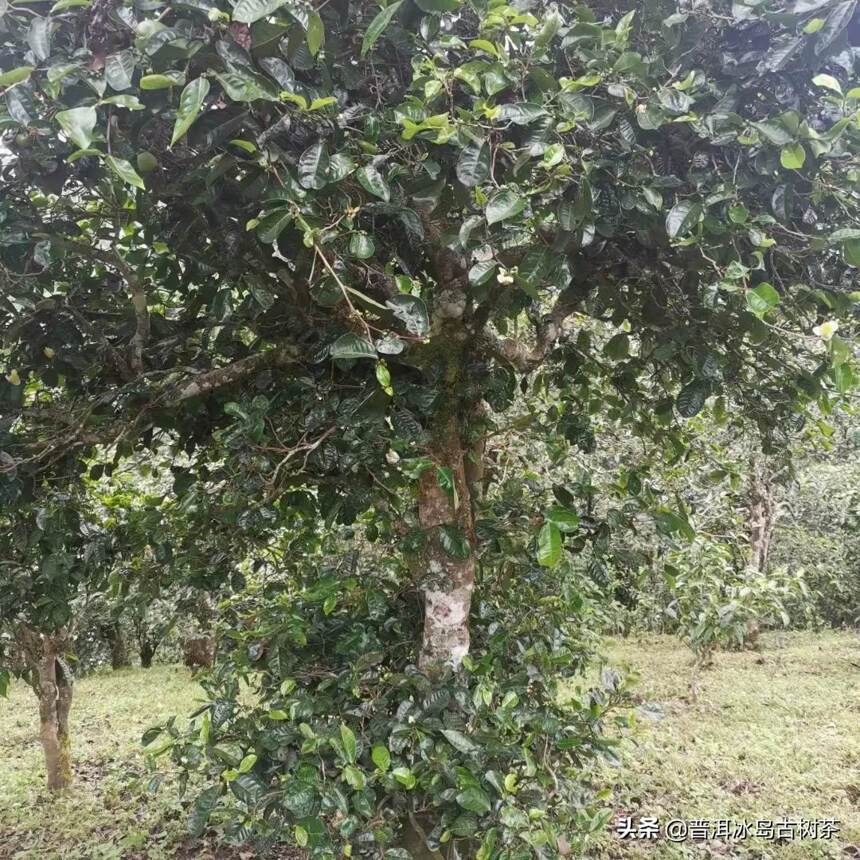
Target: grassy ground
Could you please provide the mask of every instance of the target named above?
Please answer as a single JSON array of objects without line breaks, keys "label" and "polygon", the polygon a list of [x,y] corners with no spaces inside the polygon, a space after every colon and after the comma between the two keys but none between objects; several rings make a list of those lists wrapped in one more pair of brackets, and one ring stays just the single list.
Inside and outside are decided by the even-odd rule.
[{"label": "grassy ground", "polygon": [[[689,701],[689,654],[671,637],[634,638],[607,643],[606,659],[637,672],[642,717],[622,747],[623,768],[605,772],[606,783],[615,782],[615,824],[624,817],[736,819],[837,818],[843,823],[839,841],[780,844],[754,839],[735,845],[716,842],[700,844],[634,843],[619,840],[611,829],[589,855],[602,860],[619,860],[709,857],[766,858],[860,858],[860,636],[828,633],[763,637],[761,653],[723,653],[701,679],[698,702]],[[14,686],[10,701],[0,701],[0,858],[20,860],[155,860],[251,856],[213,851],[206,845],[185,839],[185,812],[170,785],[154,797],[129,788],[128,773],[142,769],[139,740],[144,728],[174,713],[189,713],[201,693],[184,668],[160,666],[147,671],[133,669],[95,675],[77,682],[72,718],[76,781],[72,790],[50,801],[44,789],[35,697],[25,685]],[[643,716],[658,709],[664,716],[660,721]]]},{"label": "grassy ground", "polygon": [[130,770],[142,769],[140,738],[146,727],[174,713],[187,714],[203,691],[190,680],[189,671],[181,667],[157,666],[149,670],[129,669],[90,676],[76,682],[71,717],[75,781],[73,788],[51,802],[44,788],[42,749],[39,741],[37,703],[32,691],[22,683],[13,686],[9,702],[0,700],[0,857],[33,860],[103,860],[139,856],[155,859],[174,857],[185,836],[185,815],[173,791],[164,791],[156,798],[128,789]]},{"label": "grassy ground", "polygon": [[841,820],[842,838],[831,841],[774,842],[755,837],[735,844],[720,841],[698,844],[620,840],[612,831],[594,855],[607,858],[660,858],[715,857],[760,858],[860,858],[860,636],[847,633],[764,635],[761,651],[719,653],[712,668],[703,673],[696,703],[689,698],[690,655],[670,637],[640,637],[610,642],[605,650],[611,664],[628,666],[640,676],[636,688],[645,701],[659,705],[663,720],[641,719],[623,756],[624,767],[609,777],[623,780],[614,792],[615,827],[621,817],[657,816],[660,820],[729,818],[741,821],[835,818]]}]

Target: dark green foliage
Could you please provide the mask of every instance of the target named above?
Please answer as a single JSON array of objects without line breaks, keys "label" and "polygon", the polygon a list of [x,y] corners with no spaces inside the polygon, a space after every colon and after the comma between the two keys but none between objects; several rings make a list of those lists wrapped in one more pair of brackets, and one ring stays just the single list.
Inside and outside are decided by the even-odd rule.
[{"label": "dark green foliage", "polygon": [[[296,841],[317,856],[337,856],[339,846],[352,845],[353,856],[373,856],[397,845],[402,821],[414,814],[426,830],[430,848],[454,840],[462,856],[521,857],[546,850],[563,832],[579,851],[587,842],[587,833],[605,826],[599,800],[583,781],[583,766],[596,755],[615,761],[611,744],[602,738],[603,725],[625,697],[617,676],[609,673],[589,693],[562,706],[558,697],[564,681],[588,656],[588,638],[574,633],[584,623],[575,580],[567,569],[550,578],[534,571],[518,584],[511,580],[506,603],[484,603],[472,627],[477,646],[460,671],[433,679],[417,669],[413,627],[420,622],[415,604],[401,595],[391,571],[374,571],[372,564],[347,575],[342,571],[305,569],[300,578],[310,584],[302,590],[272,581],[235,598],[230,604],[225,641],[228,651],[206,684],[212,700],[183,735],[166,726],[162,737],[153,730],[144,741],[183,767],[226,781],[229,792],[220,797],[217,785],[193,802],[190,824],[198,835],[207,820],[225,828],[228,838],[255,838],[261,846],[275,844],[286,821]],[[543,604],[541,616],[516,620],[519,601]],[[251,699],[242,682],[251,684]]]},{"label": "dark green foliage", "polygon": [[[858,100],[849,35],[854,4],[824,1],[815,10],[772,2],[679,12],[668,4],[636,7],[408,0],[384,8],[356,0],[333,0],[314,9],[286,0],[228,3],[8,7],[2,17],[3,82],[0,220],[0,362],[0,498],[13,535],[24,524],[22,569],[58,583],[38,610],[60,624],[86,574],[79,566],[83,473],[95,482],[141,453],[171,460],[172,481],[142,518],[152,529],[117,529],[129,558],[151,547],[157,579],[177,561],[195,588],[241,590],[246,573],[265,573],[271,553],[308,565],[260,596],[254,589],[226,635],[234,647],[213,680],[213,704],[197,722],[185,765],[202,767],[214,784],[192,810],[195,833],[227,811],[234,838],[290,836],[324,856],[338,840],[372,856],[389,849],[409,811],[428,811],[430,833],[468,841],[464,853],[489,858],[554,857],[605,823],[583,785],[589,760],[606,751],[597,729],[616,684],[563,712],[554,695],[559,670],[582,671],[586,649],[570,638],[593,588],[605,582],[611,539],[642,511],[670,541],[693,537],[688,509],[625,472],[620,504],[603,511],[585,470],[571,488],[526,466],[469,498],[459,470],[486,465],[471,449],[499,428],[528,391],[541,406],[525,420],[557,466],[572,449],[591,455],[606,424],[682,456],[690,444],[679,424],[713,409],[750,413],[769,450],[785,444],[810,411],[830,412],[856,381],[850,337],[856,314]],[[418,594],[436,574],[419,566],[426,557],[455,571],[474,592],[472,657],[451,677],[414,669],[422,626]],[[319,575],[320,521],[346,541],[364,535],[395,572],[357,576],[357,555],[344,552],[339,576]],[[67,493],[62,555],[41,552],[42,528],[30,522],[55,492]],[[238,704],[238,677],[248,675],[261,698],[249,709]],[[377,774],[374,746],[390,755],[391,773]],[[549,483],[567,515],[549,513]],[[516,793],[503,784],[509,770],[524,784]],[[566,553],[584,554],[574,576]]]}]

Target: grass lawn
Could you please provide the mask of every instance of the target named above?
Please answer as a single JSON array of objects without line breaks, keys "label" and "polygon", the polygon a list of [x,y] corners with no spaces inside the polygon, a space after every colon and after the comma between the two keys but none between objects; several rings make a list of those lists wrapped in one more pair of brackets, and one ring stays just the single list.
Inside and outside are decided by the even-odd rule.
[{"label": "grass lawn", "polygon": [[[829,633],[763,636],[761,653],[718,653],[714,667],[702,675],[698,702],[689,701],[689,655],[672,637],[636,637],[608,642],[604,652],[611,665],[626,665],[637,674],[642,716],[621,747],[622,770],[606,768],[602,778],[614,785],[615,824],[621,817],[739,819],[839,818],[843,827],[839,841],[778,844],[754,838],[735,846],[717,842],[701,844],[629,843],[608,832],[588,855],[602,860],[636,858],[728,857],[749,858],[860,858],[860,636]],[[184,668],[158,665],[150,670],[131,669],[94,675],[77,681],[71,722],[76,783],[52,802],[44,788],[35,696],[23,684],[14,684],[9,701],[0,700],[0,858],[22,860],[147,860],[251,857],[249,852],[215,851],[204,843],[191,843],[185,836],[186,813],[170,784],[155,796],[129,788],[128,773],[143,770],[139,739],[146,727],[172,714],[188,714],[202,693]],[[663,713],[662,721],[645,718],[646,703],[655,703]]]},{"label": "grass lawn", "polygon": [[149,670],[129,669],[95,674],[75,682],[71,726],[75,779],[73,788],[51,801],[44,787],[42,748],[39,740],[37,701],[30,688],[21,683],[13,685],[9,701],[0,700],[0,857],[33,860],[108,860],[127,857],[172,858],[185,838],[185,813],[168,785],[156,797],[128,789],[130,769],[142,769],[140,738],[146,727],[174,713],[188,714],[204,691],[191,681],[188,670],[177,666],[156,666]]},{"label": "grass lawn", "polygon": [[860,858],[860,635],[828,632],[763,635],[761,651],[717,653],[714,667],[702,673],[697,702],[689,698],[690,654],[669,636],[651,636],[609,641],[604,651],[610,663],[631,668],[639,677],[636,689],[646,702],[658,704],[664,716],[658,722],[643,716],[623,750],[624,769],[607,774],[609,778],[623,780],[614,790],[615,827],[621,817],[657,816],[661,821],[730,818],[735,820],[840,819],[841,838],[834,840],[775,842],[756,837],[735,844],[719,841],[696,844],[620,840],[613,832],[606,836],[594,856],[605,858],[644,858],[726,857],[749,858]]}]

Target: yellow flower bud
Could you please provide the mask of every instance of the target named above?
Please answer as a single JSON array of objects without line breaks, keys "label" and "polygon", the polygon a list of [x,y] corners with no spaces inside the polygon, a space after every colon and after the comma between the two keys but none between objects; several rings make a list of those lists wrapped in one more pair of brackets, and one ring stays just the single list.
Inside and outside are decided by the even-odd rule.
[{"label": "yellow flower bud", "polygon": [[53,349],[49,347],[45,347],[43,351],[45,356],[49,359],[50,359],[54,357],[55,353],[54,349]]}]

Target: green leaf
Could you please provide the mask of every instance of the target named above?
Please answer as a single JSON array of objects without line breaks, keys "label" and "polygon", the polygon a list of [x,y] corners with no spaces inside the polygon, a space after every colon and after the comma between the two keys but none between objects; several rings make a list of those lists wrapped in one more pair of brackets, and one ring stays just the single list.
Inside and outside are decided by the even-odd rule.
[{"label": "green leaf", "polygon": [[687,93],[679,91],[676,89],[661,89],[657,95],[660,105],[666,110],[674,114],[679,114],[686,113],[693,103],[692,99]]},{"label": "green leaf", "polygon": [[687,200],[681,200],[674,205],[667,215],[666,220],[666,230],[670,238],[675,238],[687,234],[698,222],[702,214],[702,209],[700,203]]},{"label": "green leaf", "polygon": [[834,231],[828,236],[828,241],[832,243],[839,243],[847,241],[860,240],[860,228],[841,228]]},{"label": "green leaf", "polygon": [[416,5],[423,11],[429,13],[440,13],[453,11],[460,6],[461,0],[416,0]]},{"label": "green leaf", "polygon": [[29,45],[37,62],[41,63],[45,61],[50,55],[51,22],[50,18],[38,17],[34,17],[29,28],[27,39]]},{"label": "green leaf", "polygon": [[456,167],[456,173],[459,180],[466,187],[475,187],[485,182],[489,179],[491,167],[490,158],[490,149],[485,140],[471,142],[461,151]]},{"label": "green leaf", "polygon": [[455,526],[449,525],[439,525],[438,530],[439,542],[446,554],[453,558],[461,560],[465,560],[469,558],[471,554],[471,549],[468,540],[461,530]]},{"label": "green leaf", "polygon": [[490,811],[492,807],[489,795],[481,789],[473,786],[465,789],[456,796],[456,802],[463,808],[473,812],[481,813]]},{"label": "green leaf", "polygon": [[834,231],[829,235],[828,240],[831,243],[840,243],[850,241],[860,240],[860,228],[841,228]]},{"label": "green leaf", "polygon": [[234,9],[232,15],[233,20],[242,23],[251,24],[275,11],[286,4],[287,0],[239,0]]},{"label": "green leaf", "polygon": [[197,117],[204,100],[210,89],[210,84],[207,78],[199,77],[185,86],[180,96],[179,106],[170,145],[171,147],[186,133]]},{"label": "green leaf", "polygon": [[737,224],[742,224],[746,223],[749,217],[749,213],[743,203],[730,207],[728,214],[731,222]]},{"label": "green leaf", "polygon": [[62,11],[68,8],[79,7],[88,7],[92,5],[92,0],[58,0],[51,8],[50,13],[53,14],[56,12]]},{"label": "green leaf", "polygon": [[127,89],[131,86],[135,64],[132,50],[124,50],[105,57],[105,77],[108,84],[112,89],[119,91]]},{"label": "green leaf", "polygon": [[535,46],[539,48],[544,48],[551,42],[561,27],[562,21],[557,12],[552,12],[545,20],[535,39]]},{"label": "green leaf", "polygon": [[450,467],[437,467],[437,483],[442,490],[452,497],[456,496],[456,490],[455,486],[453,469]]},{"label": "green leaf", "polygon": [[309,51],[312,57],[316,56],[321,48],[325,38],[324,25],[320,15],[317,11],[313,10],[308,13],[308,20],[306,34],[306,40]]},{"label": "green leaf", "polygon": [[352,359],[369,358],[376,359],[377,357],[374,347],[366,341],[354,333],[348,333],[339,337],[330,347],[330,354],[333,359]]},{"label": "green leaf", "polygon": [[380,770],[384,772],[390,768],[391,758],[389,751],[385,746],[378,745],[373,747],[371,755],[373,761]]},{"label": "green leaf", "polygon": [[230,787],[234,795],[244,804],[252,806],[258,802],[266,794],[266,786],[254,773],[239,773],[234,780],[230,783]]},{"label": "green leaf", "polygon": [[546,516],[547,520],[556,525],[560,532],[573,532],[578,529],[580,520],[577,514],[568,508],[560,506],[555,506],[549,510]]},{"label": "green leaf", "polygon": [[812,78],[812,82],[817,86],[825,88],[833,91],[842,96],[842,89],[837,79],[830,75],[826,74],[819,74]]},{"label": "green leaf", "polygon": [[524,207],[524,200],[514,192],[510,190],[503,190],[495,195],[489,202],[486,208],[486,215],[487,221],[490,225],[515,216],[523,211]]},{"label": "green leaf", "polygon": [[145,189],[145,185],[142,179],[128,160],[108,155],[104,159],[112,171],[124,181],[141,189]]},{"label": "green leaf", "polygon": [[88,148],[93,138],[93,132],[97,119],[96,110],[92,107],[80,107],[56,113],[56,119],[66,136],[81,149]]},{"label": "green leaf", "polygon": [[564,145],[559,143],[555,143],[548,147],[543,156],[543,163],[545,167],[554,167],[563,161],[566,151]]},{"label": "green leaf", "polygon": [[471,47],[489,54],[494,57],[498,57],[498,50],[492,42],[484,39],[476,39],[469,42],[469,46]]},{"label": "green leaf", "polygon": [[359,259],[367,259],[373,256],[375,250],[375,246],[373,241],[367,233],[353,233],[350,239],[349,250],[352,255]]},{"label": "green leaf", "polygon": [[256,763],[258,758],[255,754],[252,753],[245,756],[240,763],[238,769],[238,774],[243,774],[248,772],[253,768]]},{"label": "green leaf", "polygon": [[348,763],[353,764],[356,762],[357,754],[357,743],[355,734],[347,725],[342,723],[340,727],[340,732],[346,758]]},{"label": "green leaf", "polygon": [[365,190],[386,202],[390,202],[390,191],[388,186],[384,179],[374,165],[367,165],[360,168],[355,175],[359,182]]},{"label": "green leaf", "polygon": [[832,368],[830,374],[839,393],[844,395],[848,393],[858,382],[850,365],[846,363]]},{"label": "green leaf", "polygon": [[562,551],[562,542],[561,533],[557,524],[551,521],[544,523],[538,534],[537,543],[537,560],[540,565],[546,567],[553,567],[557,564],[561,557]]},{"label": "green leaf", "polygon": [[783,167],[787,169],[798,169],[802,167],[805,161],[806,155],[804,147],[799,143],[795,143],[783,147],[780,152],[780,162]]},{"label": "green leaf", "polygon": [[190,811],[188,819],[188,832],[194,838],[200,838],[203,834],[210,817],[215,808],[223,790],[220,785],[215,785],[203,791],[195,800]]},{"label": "green leaf", "polygon": [[337,102],[336,98],[332,96],[327,97],[317,98],[313,100],[308,108],[309,111],[319,110]]},{"label": "green leaf", "polygon": [[28,80],[33,70],[33,66],[21,66],[0,74],[0,87],[5,87]]},{"label": "green leaf", "polygon": [[498,117],[502,121],[511,122],[517,125],[527,125],[547,115],[547,112],[541,105],[532,103],[518,103],[514,104],[505,104],[501,106]]},{"label": "green leaf", "polygon": [[495,260],[483,260],[473,265],[468,272],[468,277],[471,284],[480,285],[489,281],[492,277],[498,265]]},{"label": "green leaf", "polygon": [[154,74],[143,76],[140,80],[139,85],[142,90],[157,90],[175,86],[179,86],[183,84],[185,80],[183,72],[173,71],[162,74]]},{"label": "green leaf", "polygon": [[418,783],[416,778],[409,768],[401,766],[396,768],[392,772],[392,776],[409,791],[411,789]]},{"label": "green leaf", "polygon": [[857,5],[856,0],[846,0],[832,7],[821,29],[817,34],[814,50],[817,55],[821,55],[825,53],[832,43],[836,40],[852,19]]},{"label": "green leaf", "polygon": [[780,294],[768,283],[762,283],[754,288],[746,291],[745,295],[747,307],[756,315],[761,316],[780,303]]},{"label": "green leaf", "polygon": [[842,254],[846,263],[851,266],[860,267],[860,241],[849,240],[842,244]]},{"label": "green leaf", "polygon": [[381,10],[375,17],[369,26],[365,33],[360,53],[361,58],[365,56],[385,30],[393,17],[402,4],[403,0],[396,0],[398,1]]},{"label": "green leaf", "polygon": [[429,317],[426,306],[421,298],[407,294],[401,294],[386,300],[386,306],[391,309],[396,317],[405,323],[408,331],[413,334],[420,336],[426,334],[430,329]]},{"label": "green leaf", "polygon": [[787,145],[794,140],[794,134],[780,121],[776,119],[753,123],[753,126],[759,131],[760,136],[772,144],[779,146]]},{"label": "green leaf", "polygon": [[98,104],[111,104],[131,110],[144,110],[145,106],[137,97],[129,94],[121,94],[107,97],[101,100]]},{"label": "green leaf", "polygon": [[695,537],[695,532],[687,520],[675,513],[668,511],[661,511],[653,515],[658,529],[661,533],[678,534],[688,540],[693,540]]},{"label": "green leaf", "polygon": [[696,380],[683,387],[679,393],[676,402],[676,407],[678,412],[682,417],[689,418],[694,416],[700,412],[704,406],[710,391],[709,383],[699,380]]},{"label": "green leaf", "polygon": [[365,775],[355,764],[350,764],[343,768],[343,777],[351,787],[360,792],[366,786],[367,780]]},{"label": "green leaf", "polygon": [[274,210],[261,219],[257,225],[257,234],[260,240],[267,244],[272,244],[286,227],[295,217],[293,212],[289,209],[284,207]]},{"label": "green leaf", "polygon": [[308,189],[320,190],[327,184],[329,164],[329,158],[326,146],[323,141],[318,141],[306,149],[300,157],[298,167],[298,178],[301,186]]},{"label": "green leaf", "polygon": [[442,729],[441,733],[456,750],[465,754],[469,754],[477,752],[480,748],[466,735],[460,731],[452,729]]}]

